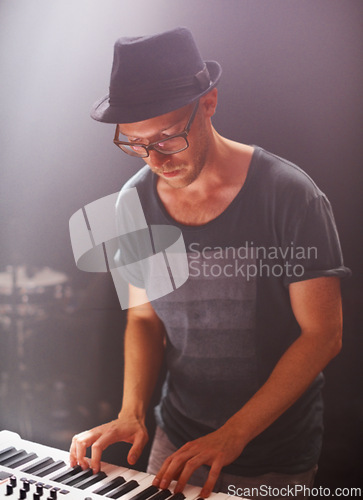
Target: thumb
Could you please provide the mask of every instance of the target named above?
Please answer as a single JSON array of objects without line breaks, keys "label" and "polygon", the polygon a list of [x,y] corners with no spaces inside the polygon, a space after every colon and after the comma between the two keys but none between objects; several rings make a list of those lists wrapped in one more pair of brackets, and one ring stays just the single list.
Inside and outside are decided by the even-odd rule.
[{"label": "thumb", "polygon": [[136,434],[135,437],[133,444],[128,454],[127,461],[132,465],[134,465],[140,457],[147,440],[143,435],[143,433],[139,432],[141,433]]}]

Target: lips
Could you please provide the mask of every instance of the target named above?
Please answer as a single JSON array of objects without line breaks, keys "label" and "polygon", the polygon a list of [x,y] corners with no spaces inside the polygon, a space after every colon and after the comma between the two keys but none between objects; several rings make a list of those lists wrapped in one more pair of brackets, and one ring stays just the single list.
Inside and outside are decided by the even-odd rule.
[{"label": "lips", "polygon": [[175,171],[166,172],[162,172],[162,175],[169,178],[169,177],[173,177],[179,174],[179,170],[173,170]]}]

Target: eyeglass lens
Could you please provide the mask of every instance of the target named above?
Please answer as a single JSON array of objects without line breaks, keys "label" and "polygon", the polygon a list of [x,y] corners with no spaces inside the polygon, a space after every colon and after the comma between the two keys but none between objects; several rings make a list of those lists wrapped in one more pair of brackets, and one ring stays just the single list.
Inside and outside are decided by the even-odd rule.
[{"label": "eyeglass lens", "polygon": [[[170,154],[182,151],[188,147],[187,139],[183,136],[178,136],[158,142],[152,145],[152,149],[165,154]],[[142,145],[138,144],[119,144],[119,146],[122,150],[130,155],[135,156],[148,156],[147,148]]]}]

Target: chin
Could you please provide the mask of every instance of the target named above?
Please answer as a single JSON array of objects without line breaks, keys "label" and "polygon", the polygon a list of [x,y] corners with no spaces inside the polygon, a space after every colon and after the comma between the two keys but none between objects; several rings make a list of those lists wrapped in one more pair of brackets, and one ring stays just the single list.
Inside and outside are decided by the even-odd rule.
[{"label": "chin", "polygon": [[184,170],[185,169],[181,170],[180,174],[174,177],[167,178],[162,176],[162,180],[166,183],[171,187],[177,189],[181,189],[189,186],[190,185],[198,178],[200,171],[187,171],[189,170],[184,171]]}]

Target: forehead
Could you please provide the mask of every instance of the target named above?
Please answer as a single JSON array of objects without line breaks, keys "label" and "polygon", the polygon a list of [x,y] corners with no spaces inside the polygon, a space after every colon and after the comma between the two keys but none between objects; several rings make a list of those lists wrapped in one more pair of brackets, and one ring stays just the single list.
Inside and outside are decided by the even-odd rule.
[{"label": "forehead", "polygon": [[191,105],[186,106],[165,114],[143,121],[124,124],[119,124],[119,131],[126,136],[139,137],[146,137],[155,135],[172,127],[184,119]]}]

